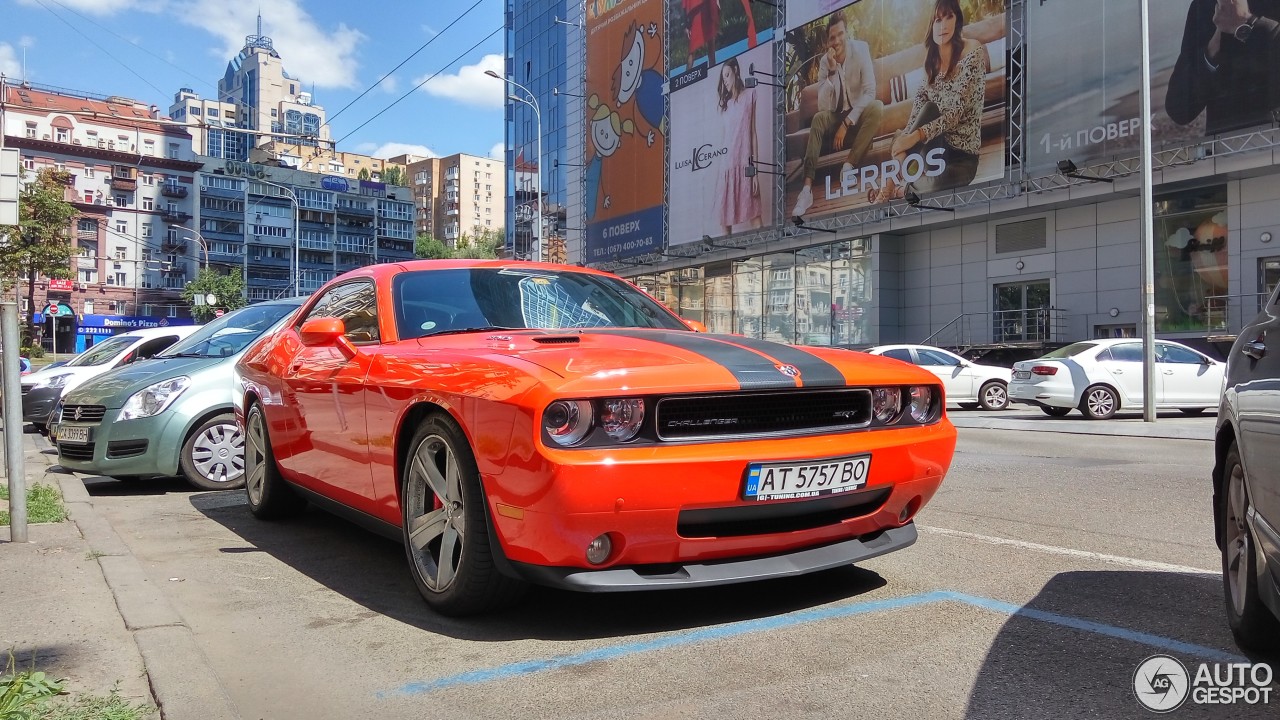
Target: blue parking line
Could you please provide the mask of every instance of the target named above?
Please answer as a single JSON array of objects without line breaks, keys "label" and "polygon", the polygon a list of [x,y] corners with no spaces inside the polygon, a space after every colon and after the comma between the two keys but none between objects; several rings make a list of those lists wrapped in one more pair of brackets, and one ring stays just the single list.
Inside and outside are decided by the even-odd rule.
[{"label": "blue parking line", "polygon": [[842,606],[797,612],[779,616],[739,622],[644,641],[601,648],[573,654],[543,659],[518,662],[494,668],[467,672],[434,680],[410,683],[391,691],[378,692],[379,698],[401,695],[417,695],[451,687],[480,684],[550,670],[615,659],[630,655],[795,626],[825,620],[850,617],[934,603],[946,599],[945,593],[935,591],[927,593]]},{"label": "blue parking line", "polygon": [[1025,618],[1218,662],[1247,662],[1246,658],[1228,652],[1074,617],[1025,607],[1003,601],[951,591],[934,591],[914,595],[792,613],[780,616],[744,621],[641,641],[548,658],[523,661],[488,669],[476,670],[427,681],[409,683],[393,690],[377,692],[377,698],[420,695],[452,687],[475,685],[551,670],[617,659],[626,656],[791,627],[820,621],[864,615],[949,601],[961,603],[1007,616]]},{"label": "blue parking line", "polygon": [[1176,652],[1218,662],[1248,662],[1247,658],[1227,652],[1159,636],[1045,611],[1028,608],[997,600],[948,591],[942,591],[946,599],[962,602],[973,606],[1008,615],[1022,617],[1105,636],[1129,641],[1172,652]]}]

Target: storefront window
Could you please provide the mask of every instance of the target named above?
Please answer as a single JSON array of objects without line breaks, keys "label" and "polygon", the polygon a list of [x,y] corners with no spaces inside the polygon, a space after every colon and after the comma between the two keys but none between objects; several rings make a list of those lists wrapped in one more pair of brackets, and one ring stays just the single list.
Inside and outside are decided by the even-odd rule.
[{"label": "storefront window", "polygon": [[718,333],[735,333],[733,318],[733,284],[732,265],[728,263],[714,263],[703,268],[705,280],[705,295],[704,299],[705,317],[704,321],[709,332]]},{"label": "storefront window", "polygon": [[673,273],[673,280],[679,292],[678,312],[683,318],[705,323],[703,272],[701,268],[687,268]]},{"label": "storefront window", "polygon": [[734,263],[733,288],[733,303],[735,331],[747,337],[756,338],[762,337],[762,321],[764,277],[762,258],[756,257]]},{"label": "storefront window", "polygon": [[869,311],[872,303],[871,260],[866,239],[857,239],[849,242],[839,242],[832,246],[831,297],[831,311],[833,330],[833,345],[864,345],[876,343],[877,339]]},{"label": "storefront window", "polygon": [[1155,319],[1157,332],[1183,332],[1227,329],[1228,288],[1227,215],[1227,193],[1225,185],[1159,197],[1155,200]]},{"label": "storefront window", "polygon": [[796,288],[795,311],[796,343],[808,345],[830,345],[832,341],[832,313],[833,308],[831,278],[831,265],[832,245],[817,246],[796,251],[795,284]]},{"label": "storefront window", "polygon": [[1280,282],[1280,258],[1273,257],[1260,260],[1260,296],[1256,309],[1260,311],[1266,304]]},{"label": "storefront window", "polygon": [[792,252],[771,254],[764,257],[765,307],[764,339],[777,342],[792,343],[795,339],[796,314],[795,309],[795,258]]}]

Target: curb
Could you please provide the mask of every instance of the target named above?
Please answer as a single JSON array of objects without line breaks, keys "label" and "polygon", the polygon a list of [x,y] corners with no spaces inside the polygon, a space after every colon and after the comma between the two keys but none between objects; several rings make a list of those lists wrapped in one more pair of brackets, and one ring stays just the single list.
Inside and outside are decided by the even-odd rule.
[{"label": "curb", "polygon": [[[123,624],[132,635],[141,655],[151,691],[161,717],[166,720],[241,720],[236,707],[181,616],[158,587],[149,581],[140,563],[107,520],[95,510],[92,499],[80,478],[73,474],[59,476],[57,481],[71,520],[78,528],[96,559],[114,599]],[[42,436],[35,436],[28,445],[37,451],[26,456],[28,466],[48,468],[54,461],[40,451],[52,447]]]},{"label": "curb", "polygon": [[948,412],[948,417],[957,428],[1043,432],[1084,435],[1161,439],[1214,441],[1214,426],[1186,425],[1158,422],[1153,424],[1122,421],[1063,420],[1054,418],[1036,419],[1006,419],[983,417],[966,418]]}]

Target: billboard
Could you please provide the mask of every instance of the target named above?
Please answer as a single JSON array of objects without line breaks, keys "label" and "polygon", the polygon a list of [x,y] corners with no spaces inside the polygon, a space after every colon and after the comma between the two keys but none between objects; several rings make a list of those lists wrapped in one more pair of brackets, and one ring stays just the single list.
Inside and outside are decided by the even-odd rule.
[{"label": "billboard", "polygon": [[[773,76],[773,43],[765,43],[720,63],[703,78],[670,94],[671,119],[668,217],[670,246],[761,228],[773,224],[774,210],[773,190],[776,174],[773,126],[775,114],[773,86],[761,84],[747,89],[744,82],[753,68]],[[751,178],[747,174],[747,168],[753,158],[760,172]]]},{"label": "billboard", "polygon": [[691,73],[697,73],[699,78],[705,77],[708,69],[773,40],[777,9],[773,3],[764,3],[757,0],[668,0],[669,40],[669,65],[670,77],[675,80]]},{"label": "billboard", "polygon": [[663,0],[588,0],[586,24],[586,136],[584,159],[584,194],[586,226],[585,262],[604,262],[662,249],[665,184],[666,115]]},{"label": "billboard", "polygon": [[903,198],[909,192],[926,194],[1004,178],[1007,117],[1006,48],[1006,0],[843,0],[792,0],[788,4],[785,86],[786,216],[815,217]]},{"label": "billboard", "polygon": [[[1081,168],[1095,162],[1140,155],[1140,0],[1045,0],[1028,6],[1027,76],[1033,80],[1027,98],[1027,169],[1031,172],[1052,172],[1058,161],[1069,159]],[[1280,75],[1275,72],[1276,47],[1265,36],[1280,16],[1276,3],[1250,3],[1260,15],[1251,16],[1242,3],[1221,3],[1214,0],[1164,0],[1150,12],[1152,131],[1155,149],[1188,144],[1204,137],[1273,123],[1280,103]]]}]

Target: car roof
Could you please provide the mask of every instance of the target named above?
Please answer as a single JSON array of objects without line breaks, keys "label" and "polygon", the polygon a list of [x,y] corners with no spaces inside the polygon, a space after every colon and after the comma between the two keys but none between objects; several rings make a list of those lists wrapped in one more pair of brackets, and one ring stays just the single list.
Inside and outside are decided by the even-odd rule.
[{"label": "car roof", "polygon": [[193,333],[200,328],[200,325],[175,325],[169,326],[137,329],[122,333],[117,334],[111,337],[134,337],[142,339],[148,339],[156,337],[160,337],[171,334],[177,334],[180,338]]},{"label": "car roof", "polygon": [[501,269],[509,268],[527,271],[539,269],[560,272],[575,272],[616,278],[614,274],[586,267],[547,263],[539,263],[510,259],[440,259],[438,260],[414,260],[395,263],[382,263],[367,266],[350,271],[339,276],[335,280],[362,277],[384,278],[403,272],[430,270],[485,268]]}]

